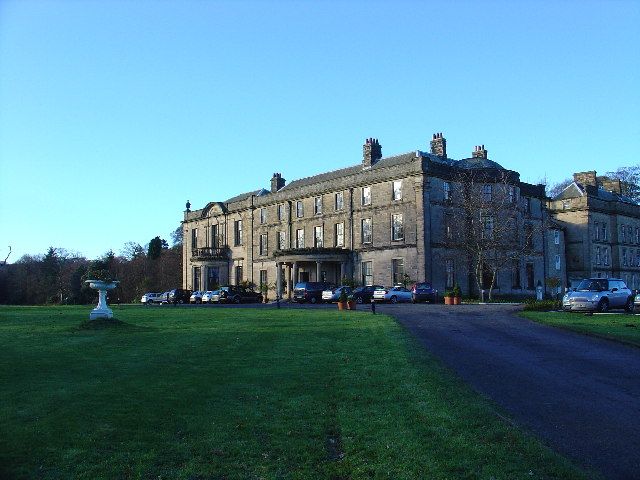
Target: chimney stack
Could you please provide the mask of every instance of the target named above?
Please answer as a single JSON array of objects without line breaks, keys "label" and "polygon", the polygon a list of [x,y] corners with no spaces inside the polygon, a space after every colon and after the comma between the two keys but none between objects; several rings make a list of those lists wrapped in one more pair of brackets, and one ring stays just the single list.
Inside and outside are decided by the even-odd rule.
[{"label": "chimney stack", "polygon": [[597,180],[596,171],[587,171],[585,172],[578,172],[573,174],[574,180],[577,183],[581,184],[583,187],[588,185],[597,187]]},{"label": "chimney stack", "polygon": [[274,173],[272,178],[271,181],[271,192],[274,193],[284,187],[286,183],[285,179],[281,177],[281,173]]},{"label": "chimney stack", "polygon": [[472,154],[472,158],[482,158],[487,159],[488,157],[488,153],[483,144],[480,146],[475,146],[474,150]]},{"label": "chimney stack", "polygon": [[433,134],[433,138],[430,143],[431,149],[431,154],[446,158],[447,157],[446,148],[446,140],[441,132]]},{"label": "chimney stack", "polygon": [[622,181],[619,179],[610,179],[606,177],[601,177],[597,180],[599,180],[602,187],[606,191],[619,194],[623,194]]},{"label": "chimney stack", "polygon": [[363,147],[363,168],[371,168],[376,162],[382,158],[381,147],[377,139],[371,138],[367,138]]}]

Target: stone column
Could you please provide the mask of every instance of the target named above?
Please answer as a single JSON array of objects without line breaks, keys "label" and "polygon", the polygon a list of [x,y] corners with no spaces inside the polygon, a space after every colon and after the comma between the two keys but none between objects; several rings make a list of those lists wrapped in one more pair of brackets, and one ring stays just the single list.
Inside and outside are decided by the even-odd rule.
[{"label": "stone column", "polygon": [[298,266],[298,262],[294,262],[293,265],[293,279],[292,283],[295,285],[298,281],[298,272],[299,268]]},{"label": "stone column", "polygon": [[276,265],[276,292],[277,298],[282,298],[282,262],[277,262]]},{"label": "stone column", "polygon": [[287,295],[289,300],[291,300],[293,287],[292,274],[292,270],[291,265],[290,263],[286,263],[286,270],[285,274],[287,287]]},{"label": "stone column", "polygon": [[321,267],[322,263],[320,261],[316,261],[316,281],[318,282],[322,281],[321,278]]}]

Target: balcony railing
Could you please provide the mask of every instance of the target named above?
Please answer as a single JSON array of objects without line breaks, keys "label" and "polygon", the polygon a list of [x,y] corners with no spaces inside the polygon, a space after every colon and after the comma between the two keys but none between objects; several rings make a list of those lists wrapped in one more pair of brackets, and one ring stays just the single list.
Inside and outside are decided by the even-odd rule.
[{"label": "balcony railing", "polygon": [[192,248],[192,259],[197,260],[211,260],[222,259],[226,260],[228,257],[228,247],[201,247],[199,248]]}]

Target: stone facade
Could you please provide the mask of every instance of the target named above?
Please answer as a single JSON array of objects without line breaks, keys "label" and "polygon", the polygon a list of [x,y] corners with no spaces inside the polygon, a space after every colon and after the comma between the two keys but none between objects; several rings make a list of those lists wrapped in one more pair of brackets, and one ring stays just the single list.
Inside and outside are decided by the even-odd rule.
[{"label": "stone facade", "polygon": [[574,173],[574,182],[556,197],[549,202],[549,211],[566,233],[567,283],[574,287],[582,278],[597,277],[611,277],[622,278],[631,289],[640,288],[640,207],[622,193],[622,181],[597,176],[595,171]]},{"label": "stone facade", "polygon": [[[429,152],[416,151],[385,158],[378,140],[371,138],[364,142],[362,161],[356,165],[287,183],[280,173],[273,173],[269,190],[261,189],[236,196],[223,202],[211,202],[202,209],[191,211],[189,203],[184,214],[183,287],[198,290],[209,289],[218,284],[235,284],[245,281],[280,285],[282,295],[289,295],[297,281],[326,281],[338,284],[346,277],[364,284],[392,285],[403,280],[431,281],[440,292],[458,283],[465,293],[476,291],[468,261],[463,253],[443,240],[445,221],[451,216],[457,221],[454,193],[459,189],[457,173],[472,171],[484,174],[487,183],[495,183],[494,191],[509,189],[517,229],[528,228],[533,233],[530,248],[498,273],[495,292],[502,294],[534,294],[536,286],[547,278],[555,264],[546,253],[564,248],[564,229],[558,226],[562,244],[554,244],[546,227],[547,215],[544,187],[520,182],[517,172],[507,170],[489,159],[484,145],[476,147],[470,158],[457,161],[446,157],[446,139],[439,133],[433,135]],[[509,179],[501,187],[497,177]],[[564,256],[559,275],[564,276]]]}]

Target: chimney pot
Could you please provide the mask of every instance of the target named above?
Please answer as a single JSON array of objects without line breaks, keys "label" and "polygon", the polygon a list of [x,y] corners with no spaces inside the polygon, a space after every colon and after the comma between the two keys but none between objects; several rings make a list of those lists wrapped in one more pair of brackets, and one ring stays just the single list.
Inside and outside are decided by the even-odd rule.
[{"label": "chimney pot", "polygon": [[447,157],[446,146],[446,140],[441,132],[437,132],[433,134],[433,138],[430,144],[431,150],[431,154],[446,158]]}]

